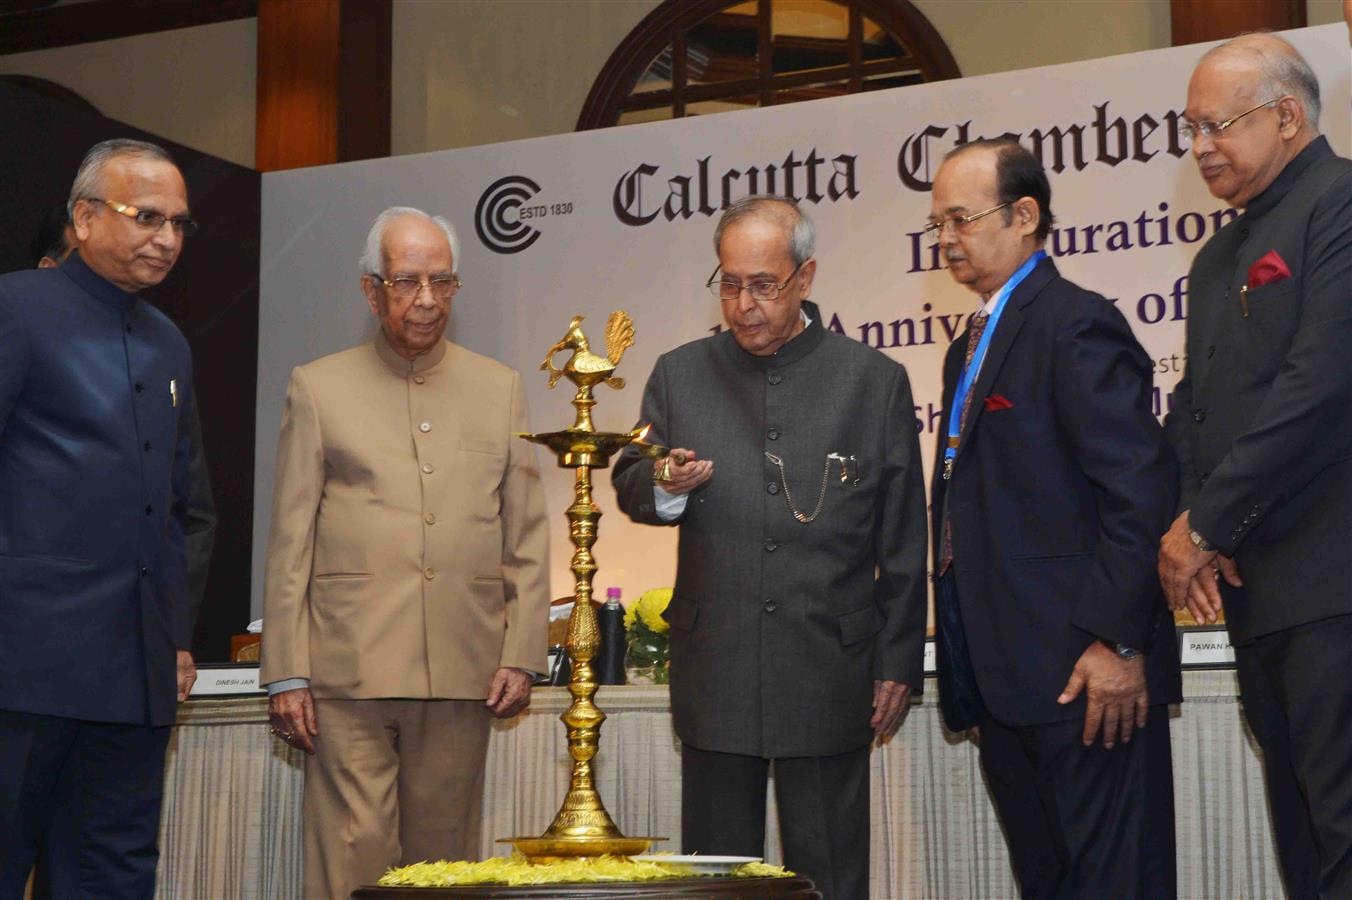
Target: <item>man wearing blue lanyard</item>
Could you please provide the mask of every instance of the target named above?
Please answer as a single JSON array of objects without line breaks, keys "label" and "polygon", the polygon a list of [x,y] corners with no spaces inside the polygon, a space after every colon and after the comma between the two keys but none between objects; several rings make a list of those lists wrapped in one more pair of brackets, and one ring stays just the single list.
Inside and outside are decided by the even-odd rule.
[{"label": "man wearing blue lanyard", "polygon": [[1151,410],[1152,366],[1113,303],[1062,278],[1042,248],[1052,225],[1050,186],[1036,158],[1014,141],[998,140],[967,144],[950,153],[935,177],[929,232],[955,280],[979,294],[984,305],[946,355],[944,370],[945,427],[940,431],[932,491],[940,700],[950,730],[972,730],[1024,897],[1172,897],[1176,892],[1171,756],[1166,704],[1181,700],[1177,650],[1170,616],[1155,578],[1155,545],[1168,524],[1177,493],[1177,463]]}]

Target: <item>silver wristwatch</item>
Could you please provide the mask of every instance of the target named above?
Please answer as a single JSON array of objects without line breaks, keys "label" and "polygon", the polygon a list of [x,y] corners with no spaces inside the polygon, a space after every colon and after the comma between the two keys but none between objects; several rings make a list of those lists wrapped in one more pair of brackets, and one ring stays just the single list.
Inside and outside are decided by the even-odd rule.
[{"label": "silver wristwatch", "polygon": [[1210,544],[1201,534],[1194,529],[1189,528],[1189,536],[1199,550],[1207,553],[1214,552],[1216,548]]},{"label": "silver wristwatch", "polygon": [[1131,660],[1140,655],[1140,651],[1120,643],[1115,643],[1106,639],[1101,639],[1102,643],[1117,654],[1122,660]]}]

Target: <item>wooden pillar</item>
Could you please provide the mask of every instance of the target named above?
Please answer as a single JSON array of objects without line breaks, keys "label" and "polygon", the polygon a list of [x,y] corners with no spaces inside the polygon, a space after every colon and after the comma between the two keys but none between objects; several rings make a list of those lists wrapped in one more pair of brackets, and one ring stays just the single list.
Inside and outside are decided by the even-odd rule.
[{"label": "wooden pillar", "polygon": [[270,171],[387,156],[390,150],[392,0],[258,0],[258,28],[256,169]]},{"label": "wooden pillar", "polygon": [[1171,38],[1174,46],[1231,38],[1242,33],[1266,29],[1274,31],[1305,27],[1307,23],[1306,0],[1171,0]]}]

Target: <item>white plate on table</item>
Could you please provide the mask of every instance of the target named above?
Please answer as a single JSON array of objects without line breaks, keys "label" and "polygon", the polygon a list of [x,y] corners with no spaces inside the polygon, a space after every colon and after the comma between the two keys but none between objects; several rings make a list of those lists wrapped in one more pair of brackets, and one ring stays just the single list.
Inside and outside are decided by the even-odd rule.
[{"label": "white plate on table", "polygon": [[649,854],[630,857],[636,861],[687,866],[694,869],[700,874],[705,875],[728,874],[741,865],[748,863],[758,863],[762,861],[761,857],[740,856],[692,855]]}]

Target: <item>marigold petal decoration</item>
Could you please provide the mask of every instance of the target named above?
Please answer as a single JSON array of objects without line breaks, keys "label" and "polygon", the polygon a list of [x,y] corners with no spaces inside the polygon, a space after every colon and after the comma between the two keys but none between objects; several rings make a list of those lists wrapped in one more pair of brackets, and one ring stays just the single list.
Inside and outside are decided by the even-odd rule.
[{"label": "marigold petal decoration", "polygon": [[652,632],[659,634],[665,634],[669,628],[668,624],[662,616],[669,604],[673,594],[673,588],[661,588],[647,591],[641,595],[635,605],[635,611]]},{"label": "marigold petal decoration", "polygon": [[[477,862],[449,861],[424,862],[390,869],[379,880],[380,886],[421,887],[443,887],[484,884],[524,885],[659,880],[691,877],[698,874],[692,867],[673,863],[642,862],[618,856],[584,857],[547,863],[531,863],[518,854],[511,857],[496,857]],[[780,867],[757,863],[749,863],[738,867],[731,873],[734,877],[791,877],[791,873]]]},{"label": "marigold petal decoration", "polygon": [[669,625],[662,616],[669,604],[673,593],[669,587],[644,592],[628,607],[625,618],[627,643],[626,666],[629,671],[631,683],[668,684],[669,636]]}]

